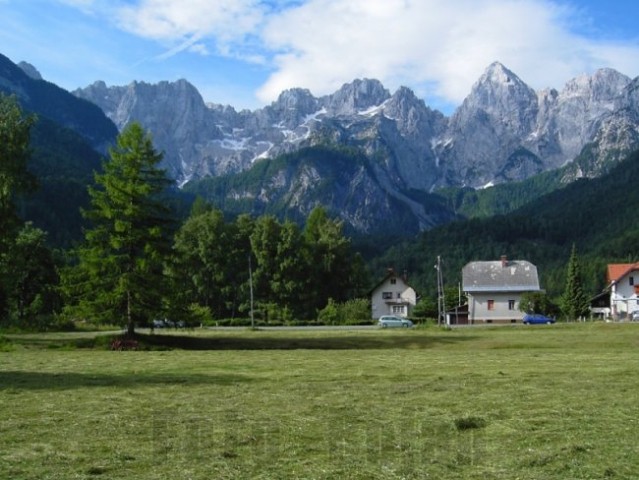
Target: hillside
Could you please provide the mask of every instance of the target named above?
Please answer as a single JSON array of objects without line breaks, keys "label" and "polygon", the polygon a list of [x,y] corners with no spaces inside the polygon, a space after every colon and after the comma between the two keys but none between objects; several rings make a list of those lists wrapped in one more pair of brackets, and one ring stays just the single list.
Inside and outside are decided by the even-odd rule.
[{"label": "hillside", "polygon": [[309,212],[319,204],[323,205],[331,215],[343,220],[349,233],[360,235],[407,237],[415,234],[421,230],[453,220],[443,197],[410,190],[398,190],[389,186],[383,176],[379,176],[375,163],[357,149],[332,146],[316,146],[302,149],[296,152],[256,162],[251,169],[240,173],[218,177],[211,177],[188,183],[183,190],[198,195],[222,210],[233,215],[246,212],[255,215],[269,214],[303,223]]},{"label": "hillside", "polygon": [[48,239],[50,244],[57,247],[68,247],[81,238],[83,221],[80,209],[87,207],[89,201],[87,187],[94,182],[93,172],[101,170],[102,156],[97,152],[78,134],[44,117],[39,117],[31,132],[31,143],[32,153],[29,169],[37,178],[37,189],[21,200],[19,205],[21,217],[32,222],[38,227],[48,232]]},{"label": "hillside", "polygon": [[37,177],[38,188],[32,194],[20,199],[19,206],[21,217],[48,232],[48,239],[51,245],[58,247],[67,247],[80,238],[82,221],[80,209],[88,205],[87,186],[93,182],[93,172],[100,169],[102,156],[114,141],[119,131],[97,106],[85,100],[79,99],[65,90],[42,79],[35,68],[27,64],[16,65],[0,54],[0,94],[14,95],[26,115],[35,114],[37,119],[31,131],[31,145],[32,153],[28,168]]}]

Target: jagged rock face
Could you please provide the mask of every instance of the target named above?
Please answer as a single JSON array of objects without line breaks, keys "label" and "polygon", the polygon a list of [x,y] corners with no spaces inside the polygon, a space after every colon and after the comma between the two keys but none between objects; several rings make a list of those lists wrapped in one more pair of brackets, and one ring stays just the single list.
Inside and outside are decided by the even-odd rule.
[{"label": "jagged rock face", "polygon": [[522,137],[525,137],[535,124],[538,112],[537,94],[514,74],[499,63],[493,63],[474,85],[470,94],[451,118],[450,127],[440,145],[439,154],[440,160],[448,173],[447,178],[457,178],[461,185],[480,186],[493,182],[499,176],[510,179],[518,177],[510,171],[516,169],[520,171],[537,173],[536,168],[528,164],[531,157],[519,154],[514,161],[511,156],[520,149]]},{"label": "jagged rock face", "polygon": [[334,94],[316,99],[307,89],[288,89],[272,104],[259,110],[237,112],[231,106],[205,105],[195,88],[183,80],[175,83],[162,82],[156,85],[135,82],[126,87],[108,87],[101,81],[73,93],[99,105],[120,129],[135,119],[151,132],[157,147],[165,153],[165,166],[180,185],[191,179],[237,172],[247,169],[257,160],[290,152],[306,146],[333,142],[360,147],[372,155],[379,157],[381,162],[396,169],[388,174],[396,185],[427,189],[433,185],[435,157],[432,151],[430,138],[443,130],[446,120],[442,114],[429,109],[407,89],[401,89],[392,97],[379,81],[365,79],[346,84]]},{"label": "jagged rock face", "polygon": [[608,172],[613,166],[639,147],[639,77],[625,85],[620,95],[611,95],[607,98],[614,98],[615,106],[612,112],[602,115],[593,138],[581,152],[575,161],[569,167],[563,176],[566,183],[582,177],[593,178]]},{"label": "jagged rock face", "polygon": [[560,93],[554,92],[548,96],[539,95],[544,104],[543,115],[539,116],[536,129],[529,142],[530,148],[543,159],[545,169],[558,167],[575,158],[587,143],[593,141],[603,119],[616,110],[616,104],[631,79],[611,69],[603,69],[598,71],[591,77],[584,75],[570,81]]},{"label": "jagged rock face", "polygon": [[593,168],[615,159],[607,151],[625,151],[636,146],[637,88],[632,89],[630,79],[614,70],[603,69],[590,76],[579,77],[567,83],[561,91],[553,89],[536,92],[503,65],[494,62],[477,81],[468,96],[450,119],[430,109],[405,86],[391,95],[378,80],[362,79],[345,85],[332,95],[316,98],[306,89],[285,90],[271,105],[255,111],[235,111],[231,106],[205,105],[195,88],[185,81],[152,85],[137,82],[125,87],[108,87],[99,81],[75,94],[97,103],[120,128],[132,120],[138,120],[151,131],[158,148],[165,152],[165,165],[181,185],[188,180],[237,172],[250,168],[257,160],[295,151],[306,146],[335,143],[359,148],[371,158],[378,175],[389,188],[429,191],[440,186],[482,186],[521,179],[569,163],[590,143],[597,142],[598,161],[592,162]]},{"label": "jagged rock face", "polygon": [[206,146],[210,140],[222,138],[222,134],[215,124],[209,111],[196,89],[184,79],[173,83],[163,82],[153,85],[142,82],[134,82],[126,87],[107,88],[103,82],[97,82],[85,89],[74,92],[77,96],[97,103],[121,130],[132,121],[138,121],[151,132],[156,147],[164,153],[166,160],[164,164],[171,176],[179,180],[202,168],[202,152],[206,152]]},{"label": "jagged rock face", "polygon": [[[633,101],[624,92],[630,82],[629,78],[611,69],[601,69],[591,76],[582,76],[568,82],[561,92],[551,89],[536,93],[514,74],[499,63],[494,63],[485,72],[451,119],[450,128],[438,142],[438,157],[445,171],[441,184],[466,185],[477,187],[509,181],[524,179],[543,171],[559,167],[573,160],[588,143],[595,141],[600,134],[610,138],[615,137],[600,131],[610,117],[620,117],[623,106],[630,106]],[[613,159],[602,152],[617,147],[610,143],[602,146],[601,161],[595,163],[600,165]],[[628,146],[633,142],[627,134],[624,140]],[[636,111],[636,106],[629,109]]]},{"label": "jagged rock face", "polygon": [[365,79],[363,80],[356,80],[352,83],[343,85],[342,88],[332,95],[323,98],[322,103],[325,107],[331,116],[350,116],[355,115],[372,107],[378,106],[390,97],[390,93],[386,90],[380,82],[376,80]]}]

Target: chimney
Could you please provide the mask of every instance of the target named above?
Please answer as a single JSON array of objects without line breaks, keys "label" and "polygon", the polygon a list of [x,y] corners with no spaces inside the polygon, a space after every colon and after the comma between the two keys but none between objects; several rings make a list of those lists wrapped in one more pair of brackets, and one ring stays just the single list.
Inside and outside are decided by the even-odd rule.
[{"label": "chimney", "polygon": [[503,268],[504,268],[508,266],[508,262],[507,257],[506,255],[502,255],[501,258],[501,264]]}]

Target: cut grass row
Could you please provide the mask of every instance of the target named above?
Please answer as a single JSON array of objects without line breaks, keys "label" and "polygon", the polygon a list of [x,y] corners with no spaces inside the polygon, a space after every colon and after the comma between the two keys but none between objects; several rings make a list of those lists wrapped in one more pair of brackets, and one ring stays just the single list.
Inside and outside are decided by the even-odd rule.
[{"label": "cut grass row", "polygon": [[186,345],[193,349],[114,352],[102,349],[86,349],[88,334],[55,334],[8,337],[0,361],[0,478],[24,479],[113,478],[264,478],[356,478],[367,479],[424,478],[541,479],[633,478],[639,468],[639,375],[638,371],[639,325],[578,324],[547,327],[393,331],[227,331],[157,334],[150,344]]}]

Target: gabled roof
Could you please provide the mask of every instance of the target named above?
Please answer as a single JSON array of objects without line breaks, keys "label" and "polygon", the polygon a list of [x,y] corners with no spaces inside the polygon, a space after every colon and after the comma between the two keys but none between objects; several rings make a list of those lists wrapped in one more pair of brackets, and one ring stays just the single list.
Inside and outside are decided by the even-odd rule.
[{"label": "gabled roof", "polygon": [[398,279],[402,281],[406,287],[411,288],[408,283],[406,278],[396,274],[393,268],[389,268],[385,277],[379,282],[370,290],[369,295],[373,294],[373,293],[388,280],[392,278]]},{"label": "gabled roof", "polygon": [[527,261],[521,260],[516,260],[510,261],[503,259],[498,261],[480,261],[468,263],[462,270],[462,278],[463,290],[470,293],[477,292],[516,292],[539,291],[540,289],[537,270],[536,266]]},{"label": "gabled roof", "polygon": [[608,264],[607,271],[607,282],[609,285],[617,282],[629,273],[635,270],[639,270],[639,262],[635,263],[613,264]]}]

